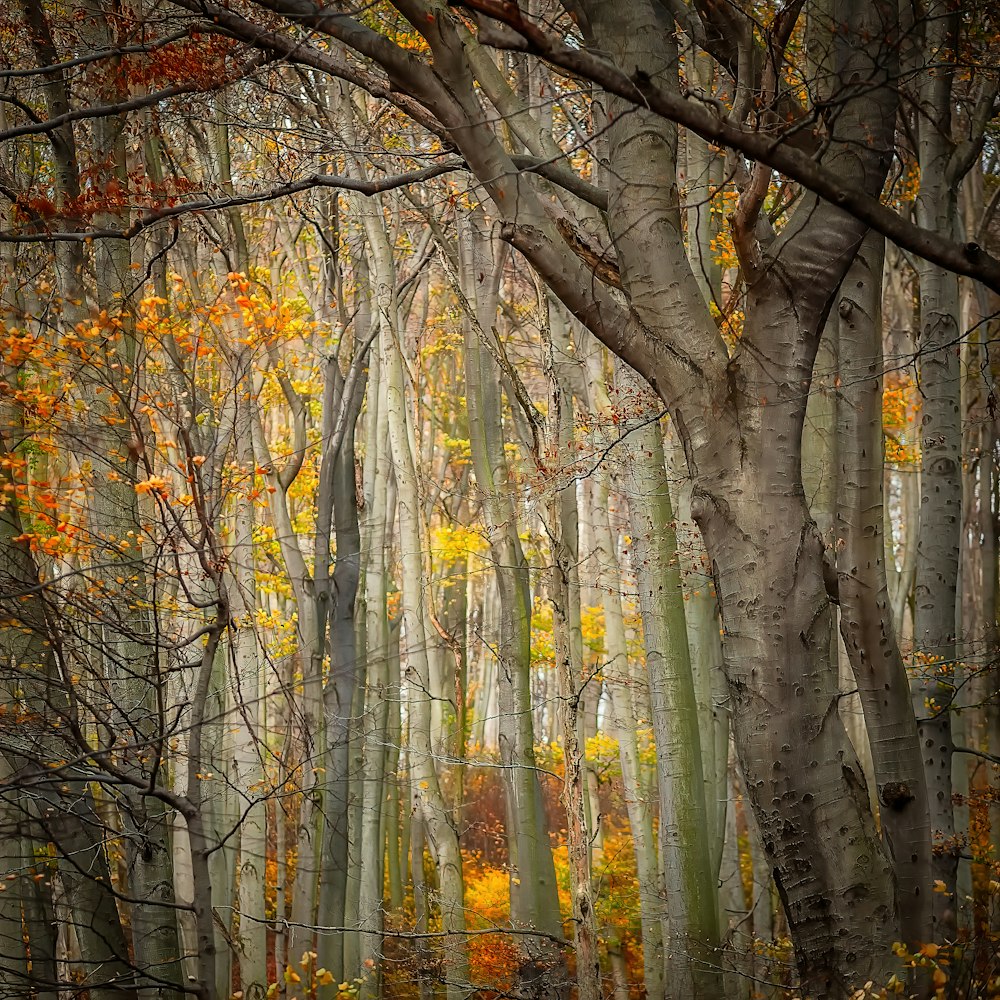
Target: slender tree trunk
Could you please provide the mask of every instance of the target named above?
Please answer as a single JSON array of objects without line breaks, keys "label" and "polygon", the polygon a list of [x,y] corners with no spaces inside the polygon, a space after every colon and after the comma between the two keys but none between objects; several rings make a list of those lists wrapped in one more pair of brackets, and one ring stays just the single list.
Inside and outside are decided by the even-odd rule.
[{"label": "slender tree trunk", "polygon": [[[674,430],[670,428],[664,441],[671,480],[676,483],[676,510],[677,554],[683,590],[683,603],[701,740],[702,764],[711,871],[718,879],[724,850],[728,806],[730,723],[723,659],[718,601],[704,542],[691,516],[691,496],[692,486]],[[721,927],[724,932],[728,924],[720,910]]]},{"label": "slender tree trunk", "polygon": [[616,373],[616,401],[631,425],[622,453],[625,466],[621,473],[621,487],[628,500],[632,543],[631,556],[639,593],[657,756],[657,778],[660,812],[660,861],[666,898],[665,979],[668,998],[711,997],[720,991],[718,944],[719,940],[717,873],[711,862],[699,715],[688,643],[674,517],[668,488],[660,430],[656,422],[650,422],[657,409],[645,387],[631,371],[620,365]]},{"label": "slender tree trunk", "polygon": [[240,923],[238,936],[240,983],[246,1000],[263,1000],[267,987],[267,939],[265,917],[266,843],[266,815],[264,793],[263,672],[264,653],[259,640],[256,616],[258,603],[253,535],[254,529],[254,477],[257,464],[254,457],[251,407],[255,405],[254,377],[247,351],[230,354],[234,370],[233,386],[236,397],[236,451],[243,478],[237,490],[229,582],[234,620],[229,649],[233,673],[226,714],[233,732],[233,776],[239,812],[239,854],[236,873],[236,891]]},{"label": "slender tree trunk", "polygon": [[[489,346],[496,335],[493,328],[503,256],[494,250],[480,214],[474,214],[464,225],[459,237],[462,284],[472,295],[465,296],[465,372],[471,448],[477,484],[482,493],[499,603],[499,633],[497,645],[499,750],[503,767],[511,877],[511,913],[516,926],[537,929],[548,935],[561,936],[555,876],[535,762],[530,679],[530,635],[531,607],[528,568],[518,535],[518,520],[503,442],[500,397],[500,372]],[[521,968],[522,989],[548,994],[565,968],[547,940],[523,937],[525,953]],[[471,279],[482,272],[489,283],[476,285]]]},{"label": "slender tree trunk", "polygon": [[868,235],[842,287],[837,316],[841,361],[841,401],[838,424],[840,471],[837,512],[837,562],[842,633],[860,693],[873,760],[883,836],[894,868],[902,935],[912,947],[928,940],[931,929],[931,850],[927,791],[907,677],[896,639],[884,569],[882,490],[881,313],[882,238]]},{"label": "slender tree trunk", "polygon": [[[551,549],[551,568],[548,587],[553,613],[554,656],[561,700],[559,709],[564,769],[562,798],[567,822],[566,832],[572,905],[577,988],[580,1000],[600,1000],[602,995],[600,960],[592,878],[590,840],[587,817],[584,723],[585,691],[580,633],[578,516],[575,481],[571,480],[560,489],[550,488],[546,528]],[[549,328],[547,367],[550,386],[548,421],[549,453],[559,457],[571,454],[574,423],[572,397],[566,373],[570,351],[569,335],[557,308],[553,317],[544,298],[538,303],[546,318],[542,325]]]},{"label": "slender tree trunk", "polygon": [[[343,400],[344,378],[335,358],[326,362],[324,449],[321,475],[318,523],[333,524],[336,552],[333,575],[319,561],[332,558],[329,536],[318,544],[315,575],[317,597],[325,606],[318,618],[329,623],[330,675],[324,686],[323,754],[317,787],[323,802],[323,849],[319,885],[318,923],[326,926],[347,927],[347,884],[352,866],[349,830],[351,742],[354,731],[353,712],[358,673],[355,607],[360,571],[360,543],[354,462],[355,425],[361,406],[363,386],[359,386],[352,400]],[[341,981],[351,971],[344,967],[344,934],[323,932],[317,947],[319,963]],[[329,454],[336,413],[344,413],[346,428],[336,453]]]},{"label": "slender tree trunk", "polygon": [[620,587],[621,572],[618,565],[617,548],[608,520],[609,492],[606,473],[602,465],[595,473],[593,494],[595,553],[598,563],[598,578],[604,610],[607,665],[604,671],[611,702],[608,724],[618,743],[625,800],[636,860],[640,897],[640,916],[642,932],[644,986],[649,1000],[662,1000],[664,993],[663,925],[662,921],[663,895],[653,832],[653,811],[641,783],[641,767],[636,731],[637,710],[630,691],[636,682],[629,665]]},{"label": "slender tree trunk", "polygon": [[[953,807],[951,710],[956,647],[956,595],[958,590],[959,544],[962,518],[961,395],[959,332],[960,310],[957,276],[925,262],[918,264],[920,289],[919,373],[921,400],[920,433],[921,480],[920,527],[917,543],[914,631],[916,671],[912,685],[913,709],[916,716],[929,797],[930,823],[937,849],[933,861],[933,876],[944,883],[945,891],[932,894],[932,939],[939,942],[953,937],[957,921],[957,904],[954,898],[958,862]],[[954,148],[951,137],[952,68],[950,55],[957,40],[957,19],[942,3],[930,6],[922,24],[926,64],[919,80],[920,113],[918,151],[921,179],[916,207],[917,223],[950,237],[955,232],[957,214]]]},{"label": "slender tree trunk", "polygon": [[[380,367],[377,355],[371,361],[368,389],[363,536],[364,552],[364,597],[367,658],[365,711],[362,722],[363,766],[362,813],[360,836],[361,867],[359,901],[359,928],[370,933],[361,935],[360,961],[380,961],[382,946],[384,879],[384,860],[388,841],[390,899],[394,909],[398,905],[392,895],[400,880],[398,854],[398,817],[388,816],[387,789],[391,789],[388,764],[390,760],[389,738],[390,688],[390,635],[386,609],[388,528],[396,511],[388,509],[390,469],[384,419],[380,419],[385,403]],[[381,967],[377,965],[376,978],[366,983],[364,994],[368,997],[379,995]]]},{"label": "slender tree trunk", "polygon": [[381,376],[386,382],[386,423],[398,490],[397,511],[402,576],[401,585],[402,620],[406,647],[406,676],[409,730],[410,770],[415,807],[419,809],[438,872],[440,905],[443,929],[456,935],[444,963],[448,1000],[460,1000],[468,994],[468,967],[466,946],[462,936],[465,926],[461,854],[457,834],[440,788],[431,736],[431,691],[428,656],[428,634],[420,503],[404,379],[393,262],[378,201],[363,216],[371,261],[372,282],[379,326]]}]

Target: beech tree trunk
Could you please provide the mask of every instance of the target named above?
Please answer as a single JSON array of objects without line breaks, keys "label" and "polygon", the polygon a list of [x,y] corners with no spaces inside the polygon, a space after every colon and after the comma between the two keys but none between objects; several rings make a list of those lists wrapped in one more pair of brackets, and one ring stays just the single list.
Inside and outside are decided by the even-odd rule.
[{"label": "beech tree trunk", "polygon": [[481,213],[472,213],[459,230],[460,287],[465,301],[465,373],[471,449],[477,484],[482,493],[499,603],[499,635],[496,647],[499,703],[498,735],[505,790],[512,918],[518,927],[542,931],[540,938],[523,937],[525,953],[520,972],[523,990],[544,995],[555,988],[554,982],[565,974],[565,966],[544,935],[562,936],[555,875],[535,761],[530,679],[531,600],[528,567],[518,534],[518,514],[504,446],[500,391],[502,376],[497,360],[495,323],[499,283],[505,255],[494,247]]},{"label": "beech tree trunk", "polygon": [[398,491],[397,516],[402,571],[401,598],[405,645],[410,767],[414,808],[419,809],[438,872],[440,909],[443,929],[452,935],[444,968],[448,1000],[461,1000],[469,993],[467,949],[462,935],[465,930],[462,863],[458,836],[441,790],[431,736],[431,691],[428,655],[428,630],[420,507],[412,433],[407,406],[394,269],[379,202],[374,201],[362,216],[370,254],[373,294],[379,328],[381,378],[386,380],[386,424]]},{"label": "beech tree trunk", "polygon": [[[952,795],[952,709],[956,647],[958,575],[962,506],[960,311],[958,276],[923,261],[918,265],[920,290],[919,375],[921,398],[920,431],[920,526],[917,541],[914,612],[915,671],[912,694],[928,789],[931,828],[937,849],[933,861],[934,877],[944,883],[945,891],[933,893],[933,941],[952,939],[957,923],[956,881],[958,862]],[[920,78],[918,147],[920,189],[915,207],[919,224],[950,237],[957,226],[957,187],[963,173],[951,135],[951,107],[954,72],[949,54],[957,42],[957,18],[943,3],[932,3],[922,21],[924,67]]]},{"label": "beech tree trunk", "polygon": [[927,793],[908,682],[892,618],[885,570],[884,515],[882,507],[883,462],[882,425],[881,283],[884,240],[869,233],[842,286],[837,315],[841,361],[838,436],[840,463],[836,531],[841,629],[860,694],[872,754],[883,837],[896,879],[902,938],[913,947],[929,940],[931,929],[931,843]]},{"label": "beech tree trunk", "polygon": [[659,803],[659,854],[665,898],[664,980],[669,998],[710,997],[721,991],[719,952],[718,867],[713,864],[701,745],[702,735],[688,640],[674,516],[667,481],[661,433],[655,418],[657,408],[649,391],[631,370],[619,365],[616,375],[616,400],[627,416],[626,426],[630,432],[623,445],[624,466],[618,477],[628,501],[632,565],[637,581],[651,703]]},{"label": "beech tree trunk", "polygon": [[[609,698],[608,725],[618,742],[625,801],[636,860],[642,933],[643,983],[648,1000],[662,1000],[665,994],[664,980],[668,972],[663,956],[664,900],[653,829],[653,806],[644,786],[635,721],[643,718],[638,699],[633,696],[633,687],[646,681],[632,672],[629,661],[621,593],[622,570],[619,563],[617,538],[609,519],[610,493],[608,471],[602,463],[593,473],[592,498],[597,582],[604,613],[607,664],[604,671]],[[589,389],[592,409],[598,416],[599,424],[615,418],[604,382],[604,352],[595,349],[588,352]],[[597,442],[598,448],[608,447],[603,435]],[[609,951],[613,974],[615,970],[615,955]]]}]

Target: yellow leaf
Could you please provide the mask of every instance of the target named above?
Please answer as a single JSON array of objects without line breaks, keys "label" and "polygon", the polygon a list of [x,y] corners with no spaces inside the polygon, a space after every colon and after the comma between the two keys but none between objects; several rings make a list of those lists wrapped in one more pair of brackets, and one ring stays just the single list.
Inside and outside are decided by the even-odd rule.
[{"label": "yellow leaf", "polygon": [[316,971],[316,983],[321,986],[331,985],[334,981],[334,977],[332,973],[324,968]]},{"label": "yellow leaf", "polygon": [[284,975],[284,980],[286,984],[301,983],[301,977],[289,966],[287,966]]}]

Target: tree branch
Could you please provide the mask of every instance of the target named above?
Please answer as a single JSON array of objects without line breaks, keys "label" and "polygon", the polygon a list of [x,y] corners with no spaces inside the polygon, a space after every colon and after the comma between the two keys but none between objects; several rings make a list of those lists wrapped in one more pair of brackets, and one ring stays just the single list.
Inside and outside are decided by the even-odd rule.
[{"label": "tree branch", "polygon": [[209,30],[209,26],[192,23],[182,30],[147,43],[101,50],[49,65],[19,69],[0,70],[0,79],[10,79],[52,74],[105,59],[118,58],[125,55],[150,53],[187,37],[199,31]]},{"label": "tree branch", "polygon": [[1000,765],[1000,756],[995,755],[974,748],[963,746],[953,746],[952,753],[962,753],[976,756],[991,762],[996,765]]},{"label": "tree branch", "polygon": [[658,88],[648,76],[639,72],[631,75],[606,60],[581,49],[569,46],[525,18],[518,5],[508,0],[451,0],[453,5],[478,12],[504,22],[524,36],[535,53],[564,70],[590,80],[613,93],[685,127],[710,142],[741,151],[751,159],[767,164],[877,231],[902,248],[944,268],[979,281],[1000,294],[1000,260],[975,243],[960,243],[910,222],[872,196],[846,182],[809,155],[785,143],[783,134],[767,134],[749,130],[730,122],[704,104]]},{"label": "tree branch", "polygon": [[129,240],[156,223],[190,213],[221,210],[275,200],[318,187],[325,187],[353,191],[369,196],[400,187],[429,180],[447,173],[465,169],[464,160],[452,159],[432,166],[370,181],[366,181],[339,175],[315,174],[259,192],[248,192],[217,199],[206,198],[163,207],[144,214],[125,230],[97,229],[77,232],[21,233],[0,230],[0,243],[53,242],[69,242],[99,239],[116,239]]},{"label": "tree branch", "polygon": [[[59,242],[77,242],[95,239],[131,239],[158,222],[198,212],[223,210],[275,200],[318,187],[355,191],[367,196],[426,181],[445,174],[469,169],[464,160],[454,158],[444,162],[404,173],[367,181],[338,175],[314,174],[259,192],[247,192],[221,198],[205,198],[162,207],[145,213],[125,230],[101,229],[61,232],[18,233],[11,230],[0,230],[0,243]],[[515,165],[526,172],[536,173],[602,210],[606,209],[607,199],[605,194],[561,165],[535,157],[523,155],[511,157]],[[7,197],[14,201],[16,194],[6,189]]]},{"label": "tree branch", "polygon": [[388,74],[380,75],[351,64],[336,50],[321,51],[304,39],[264,28],[220,5],[202,0],[171,0],[175,5],[212,21],[213,30],[239,39],[249,46],[280,55],[291,63],[308,66],[353,84],[375,97],[390,102],[449,146],[453,145],[446,129],[422,105],[405,93],[395,88]]}]

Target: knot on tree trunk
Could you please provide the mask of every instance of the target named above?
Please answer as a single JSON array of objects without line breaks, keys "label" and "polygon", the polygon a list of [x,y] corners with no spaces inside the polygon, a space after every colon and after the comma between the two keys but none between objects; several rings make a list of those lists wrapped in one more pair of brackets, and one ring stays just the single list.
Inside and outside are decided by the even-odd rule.
[{"label": "knot on tree trunk", "polygon": [[895,781],[886,783],[880,787],[880,799],[882,803],[892,809],[899,811],[915,798],[908,785],[904,782]]}]

